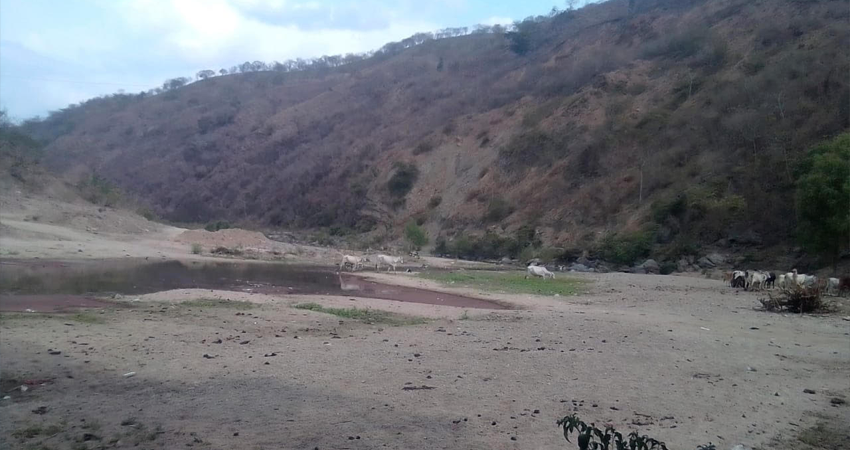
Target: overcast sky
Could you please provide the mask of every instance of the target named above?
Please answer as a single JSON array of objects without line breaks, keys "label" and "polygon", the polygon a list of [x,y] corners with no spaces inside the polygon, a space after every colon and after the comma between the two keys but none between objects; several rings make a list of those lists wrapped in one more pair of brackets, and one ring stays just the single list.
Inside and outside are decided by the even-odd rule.
[{"label": "overcast sky", "polygon": [[565,7],[562,0],[173,0],[0,0],[0,104],[13,118],[23,119],[46,113],[89,98],[122,90],[132,94],[158,86],[167,78],[194,75],[198,70],[227,68],[245,61],[271,61],[368,51],[419,32],[484,23],[506,23],[532,15],[546,14],[552,6]]}]

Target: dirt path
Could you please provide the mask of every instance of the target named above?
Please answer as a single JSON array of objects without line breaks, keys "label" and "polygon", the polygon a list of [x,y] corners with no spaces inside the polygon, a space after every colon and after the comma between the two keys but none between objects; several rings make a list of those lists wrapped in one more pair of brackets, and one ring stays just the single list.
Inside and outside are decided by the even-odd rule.
[{"label": "dirt path", "polygon": [[[755,296],[733,292],[715,281],[688,278],[615,274],[596,277],[592,293],[568,299],[516,297],[525,310],[476,313],[463,320],[463,309],[340,297],[284,296],[225,292],[175,291],[144,296],[132,309],[94,311],[92,323],[70,323],[65,319],[4,319],[0,328],[4,387],[28,378],[53,380],[4,401],[0,430],[11,448],[42,441],[52,448],[69,448],[72,441],[89,433],[127,449],[143,438],[169,449],[190,444],[212,448],[535,448],[567,448],[553,421],[574,411],[587,420],[656,435],[675,448],[690,449],[710,441],[726,449],[737,443],[764,448],[806,448],[795,437],[820,423],[831,425],[850,423],[850,407],[830,405],[830,399],[850,397],[847,375],[850,365],[849,324],[839,318],[770,314],[754,311]],[[307,301],[333,306],[375,307],[434,318],[429,324],[399,327],[362,323],[325,314],[293,309],[290,305]],[[257,309],[179,307],[179,300],[216,296],[257,302]],[[28,424],[61,425],[56,437],[9,438]],[[431,283],[398,274],[394,280],[403,284]],[[48,409],[42,416],[31,413],[42,405]],[[140,425],[120,425],[132,419]]]}]

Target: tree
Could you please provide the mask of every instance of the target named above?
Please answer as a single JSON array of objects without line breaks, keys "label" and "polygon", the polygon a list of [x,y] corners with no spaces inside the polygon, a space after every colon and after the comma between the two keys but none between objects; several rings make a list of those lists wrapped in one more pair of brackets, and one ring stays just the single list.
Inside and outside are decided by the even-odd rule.
[{"label": "tree", "polygon": [[428,239],[426,234],[424,230],[415,223],[415,221],[410,221],[405,228],[405,236],[406,240],[410,243],[414,250],[419,250],[428,243]]},{"label": "tree", "polygon": [[829,258],[834,266],[843,247],[850,247],[850,133],[844,133],[830,141],[820,144],[810,151],[808,157],[800,166],[797,186],[796,199],[800,222],[798,230],[801,243],[812,251]]},{"label": "tree", "polygon": [[197,79],[204,80],[211,77],[215,76],[215,71],[207,69],[205,70],[199,71],[196,75]]},{"label": "tree", "polygon": [[222,76],[227,75],[228,73],[227,69],[222,68],[222,69],[219,70],[219,74]]}]

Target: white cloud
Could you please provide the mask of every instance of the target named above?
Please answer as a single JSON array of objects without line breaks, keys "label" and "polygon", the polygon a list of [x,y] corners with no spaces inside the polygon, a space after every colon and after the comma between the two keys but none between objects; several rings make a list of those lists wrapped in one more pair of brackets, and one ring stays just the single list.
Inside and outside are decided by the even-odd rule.
[{"label": "white cloud", "polygon": [[498,17],[494,16],[486,19],[481,22],[481,24],[488,25],[508,25],[513,23],[515,20],[508,17]]}]

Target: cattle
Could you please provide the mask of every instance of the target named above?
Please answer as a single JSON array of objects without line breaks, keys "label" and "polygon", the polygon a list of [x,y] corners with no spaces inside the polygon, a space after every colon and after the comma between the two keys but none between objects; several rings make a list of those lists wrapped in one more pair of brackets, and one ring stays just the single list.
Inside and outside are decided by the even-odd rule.
[{"label": "cattle", "polygon": [[348,255],[344,255],[340,264],[340,271],[343,271],[347,265],[352,265],[352,271],[356,271],[358,267],[362,267],[363,262],[369,262],[369,259],[365,257],[360,257]]},{"label": "cattle", "polygon": [[525,276],[526,280],[530,276],[542,277],[545,281],[546,278],[550,278],[554,279],[554,274],[544,267],[543,266],[529,265],[527,268],[527,273]]},{"label": "cattle", "polygon": [[385,265],[389,268],[387,270],[389,273],[390,267],[394,273],[396,270],[396,266],[404,263],[403,258],[401,257],[395,257],[381,254],[377,256],[376,265],[376,270],[380,270],[380,265]]},{"label": "cattle", "polygon": [[768,272],[767,274],[767,278],[765,281],[765,287],[769,288],[771,289],[775,287],[775,281],[777,277],[775,273],[773,272]]}]

